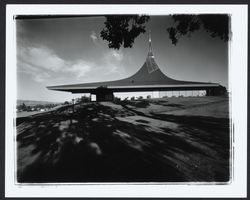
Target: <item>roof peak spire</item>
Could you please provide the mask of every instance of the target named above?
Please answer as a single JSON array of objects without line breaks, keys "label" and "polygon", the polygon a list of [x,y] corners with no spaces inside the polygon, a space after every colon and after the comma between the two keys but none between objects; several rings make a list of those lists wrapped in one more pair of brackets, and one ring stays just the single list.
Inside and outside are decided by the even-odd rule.
[{"label": "roof peak spire", "polygon": [[149,52],[153,53],[152,52],[152,48],[151,37],[151,30],[149,30]]}]

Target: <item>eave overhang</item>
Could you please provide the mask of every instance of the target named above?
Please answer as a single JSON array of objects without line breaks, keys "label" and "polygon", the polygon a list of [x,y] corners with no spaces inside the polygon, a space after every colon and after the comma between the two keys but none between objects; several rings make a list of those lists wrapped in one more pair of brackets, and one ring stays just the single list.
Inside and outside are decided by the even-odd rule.
[{"label": "eave overhang", "polygon": [[[109,90],[113,92],[130,92],[149,91],[155,91],[153,90],[162,91],[167,91],[186,90],[206,90],[210,88],[220,87],[220,85],[216,83],[207,83],[203,84],[188,84],[168,85],[146,85],[126,86],[108,86],[102,87]],[[84,87],[76,86],[72,87],[68,86],[49,86],[48,89],[52,90],[69,92],[74,93],[96,93],[97,89],[101,87]]]}]

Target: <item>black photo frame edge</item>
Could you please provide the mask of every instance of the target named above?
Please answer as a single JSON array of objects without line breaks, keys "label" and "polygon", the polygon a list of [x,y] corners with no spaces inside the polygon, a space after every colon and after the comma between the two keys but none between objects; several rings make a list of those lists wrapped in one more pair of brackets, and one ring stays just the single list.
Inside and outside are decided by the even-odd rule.
[{"label": "black photo frame edge", "polygon": [[[243,4],[248,5],[248,0],[177,0],[179,1],[173,0],[134,0],[118,0],[81,0],[1,0],[0,3],[0,93],[1,91],[0,100],[0,160],[0,199],[27,199],[25,198],[5,198],[5,102],[5,78],[6,48],[6,5],[9,4],[122,4],[183,4]],[[249,164],[249,160],[250,148],[247,146],[247,167]],[[249,191],[249,174],[247,174],[247,191]],[[249,97],[247,100],[247,113],[249,113]],[[249,117],[247,117],[247,130],[249,130]],[[63,199],[61,198],[35,198],[38,199]],[[248,79],[248,84],[247,93],[249,94],[250,91],[249,86],[250,84]],[[249,24],[248,26],[248,48],[249,46]],[[103,199],[101,198],[83,198],[86,199]],[[247,142],[249,145],[250,140],[248,136]],[[247,63],[249,63],[249,50],[248,53],[248,58]],[[249,77],[250,71],[248,67],[248,75]],[[156,199],[152,198],[142,197],[149,199]],[[71,198],[62,198],[65,199],[73,199]],[[240,198],[231,198],[234,199],[242,199]],[[249,20],[249,12],[248,14],[248,22]],[[124,199],[122,198],[114,198],[117,199]],[[177,199],[184,199],[182,198],[174,198]],[[201,198],[204,199],[210,199],[208,198]],[[135,199],[134,197],[129,199]],[[201,199],[199,198],[193,198],[196,199]],[[215,199],[220,199],[218,198],[212,198]]]}]

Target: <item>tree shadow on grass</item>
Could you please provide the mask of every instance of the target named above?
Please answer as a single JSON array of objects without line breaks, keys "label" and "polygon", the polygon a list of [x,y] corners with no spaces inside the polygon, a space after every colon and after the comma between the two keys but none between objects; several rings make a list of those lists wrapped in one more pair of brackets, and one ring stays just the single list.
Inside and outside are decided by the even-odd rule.
[{"label": "tree shadow on grass", "polygon": [[146,108],[150,105],[149,101],[148,101],[144,99],[145,100],[128,100],[130,101],[126,100],[118,102],[116,102],[116,104],[124,106],[129,106],[127,105],[132,106],[138,108]]},{"label": "tree shadow on grass", "polygon": [[[43,115],[32,118],[24,122],[17,127],[18,157],[17,165],[18,169],[17,177],[19,182],[124,182],[169,182],[192,181],[211,181],[222,180],[216,176],[211,177],[205,175],[201,177],[195,177],[191,169],[183,160],[175,156],[181,152],[190,155],[198,154],[204,157],[209,157],[205,151],[189,142],[188,138],[178,136],[175,130],[168,128],[162,128],[157,132],[153,132],[148,129],[149,123],[134,124],[124,121],[117,120],[116,116],[123,115],[121,116],[131,115],[130,111],[122,110],[116,110],[96,103],[83,106],[77,109],[74,115],[70,115],[67,111]],[[170,121],[181,121],[184,127],[187,120],[170,117]],[[162,120],[166,116],[153,116]],[[208,138],[201,138],[202,141]],[[186,169],[185,173],[182,169]]]}]

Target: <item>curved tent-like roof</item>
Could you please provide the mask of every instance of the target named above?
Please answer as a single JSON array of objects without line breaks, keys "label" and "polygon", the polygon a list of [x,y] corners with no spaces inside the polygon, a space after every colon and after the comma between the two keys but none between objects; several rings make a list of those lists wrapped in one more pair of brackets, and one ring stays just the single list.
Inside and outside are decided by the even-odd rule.
[{"label": "curved tent-like roof", "polygon": [[123,92],[144,91],[148,91],[157,90],[161,91],[176,90],[180,90],[207,89],[220,86],[219,84],[215,83],[198,82],[177,80],[171,78],[165,75],[160,69],[156,63],[152,51],[151,43],[151,39],[149,39],[149,52],[147,56],[146,60],[142,67],[133,75],[127,78],[119,80],[102,82],[98,82],[66,85],[52,86],[46,87],[51,90],[63,91],[75,93],[94,93],[99,88],[106,88],[113,92]]}]

